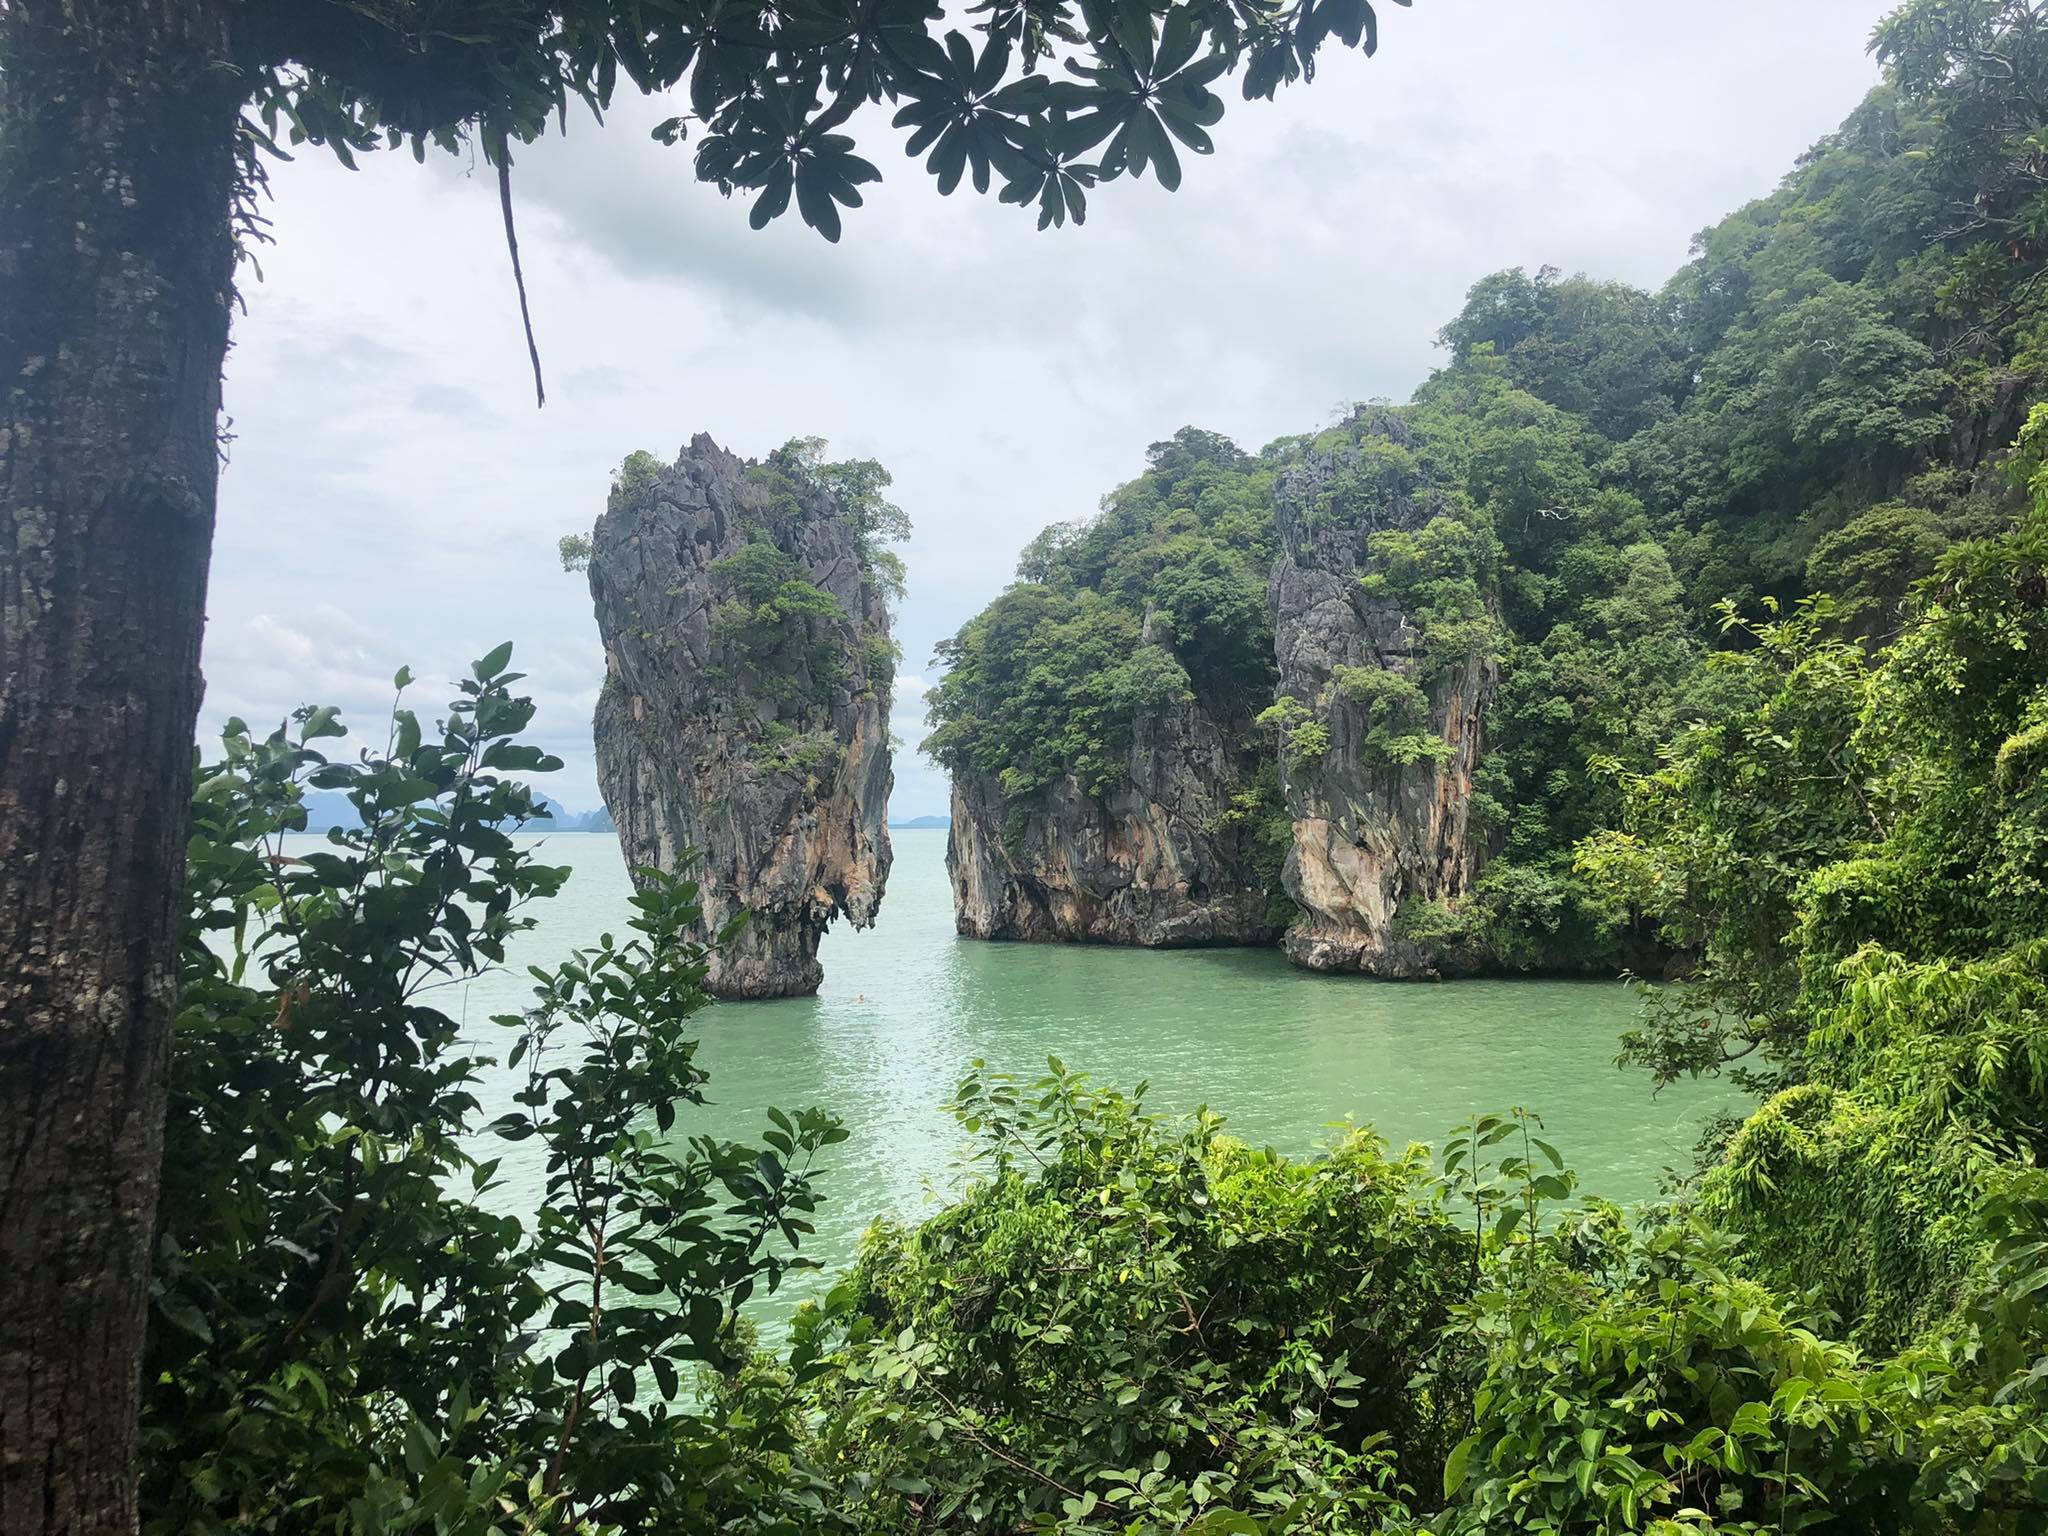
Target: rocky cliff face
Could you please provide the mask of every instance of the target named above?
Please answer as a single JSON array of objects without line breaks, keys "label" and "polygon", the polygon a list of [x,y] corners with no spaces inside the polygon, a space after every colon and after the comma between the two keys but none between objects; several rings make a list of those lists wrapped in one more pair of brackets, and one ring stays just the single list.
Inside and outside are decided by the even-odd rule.
[{"label": "rocky cliff face", "polygon": [[864,562],[859,532],[845,508],[799,474],[744,462],[699,434],[673,465],[662,467],[643,454],[629,459],[593,534],[589,577],[608,670],[594,721],[598,778],[630,867],[687,868],[703,887],[706,938],[744,909],[751,919],[737,938],[713,952],[707,985],[727,998],[805,995],[821,983],[818,940],[836,916],[863,928],[875,919],[892,858],[885,811],[893,778],[887,728],[893,667],[886,594]]},{"label": "rocky cliff face", "polygon": [[1090,942],[1151,947],[1269,943],[1278,933],[1268,890],[1252,869],[1245,835],[1228,813],[1240,774],[1226,733],[1197,702],[1136,721],[1127,784],[1097,799],[1071,777],[1022,800],[1007,799],[993,781],[981,775],[955,775],[948,857],[958,932],[975,938]]},{"label": "rocky cliff face", "polygon": [[1454,962],[1405,937],[1397,916],[1412,904],[1456,903],[1468,893],[1487,852],[1468,817],[1485,705],[1497,681],[1497,664],[1484,657],[1424,663],[1420,628],[1399,606],[1364,589],[1369,537],[1380,530],[1416,531],[1440,509],[1406,455],[1409,427],[1392,412],[1369,410],[1355,422],[1356,442],[1312,450],[1276,487],[1276,518],[1283,549],[1270,589],[1281,696],[1298,701],[1327,734],[1327,745],[1289,764],[1285,791],[1294,837],[1284,870],[1286,889],[1303,910],[1282,941],[1290,960],[1309,969],[1416,978]]}]

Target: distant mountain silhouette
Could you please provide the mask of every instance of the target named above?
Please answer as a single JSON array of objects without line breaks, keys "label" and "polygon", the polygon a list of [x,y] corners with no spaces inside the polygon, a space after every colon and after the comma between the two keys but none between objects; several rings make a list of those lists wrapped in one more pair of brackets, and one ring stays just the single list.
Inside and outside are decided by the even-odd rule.
[{"label": "distant mountain silhouette", "polygon": [[935,829],[950,827],[950,817],[927,814],[904,820],[892,820],[887,824],[893,829]]}]

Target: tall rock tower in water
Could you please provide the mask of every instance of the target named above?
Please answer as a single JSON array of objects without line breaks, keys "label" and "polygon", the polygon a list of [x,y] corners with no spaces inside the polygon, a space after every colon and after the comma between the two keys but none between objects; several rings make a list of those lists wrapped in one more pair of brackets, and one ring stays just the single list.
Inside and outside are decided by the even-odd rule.
[{"label": "tall rock tower in water", "polygon": [[726,999],[808,995],[820,985],[819,939],[838,915],[863,928],[874,921],[891,864],[886,804],[893,781],[888,724],[895,660],[887,607],[898,563],[877,547],[876,507],[901,520],[875,493],[887,480],[874,465],[857,485],[818,463],[814,445],[792,445],[759,464],[743,461],[699,433],[671,466],[639,453],[627,459],[592,536],[588,575],[608,668],[594,720],[597,774],[630,868],[684,869],[702,885],[706,940],[743,910],[750,918],[738,936],[712,952],[707,986]]}]

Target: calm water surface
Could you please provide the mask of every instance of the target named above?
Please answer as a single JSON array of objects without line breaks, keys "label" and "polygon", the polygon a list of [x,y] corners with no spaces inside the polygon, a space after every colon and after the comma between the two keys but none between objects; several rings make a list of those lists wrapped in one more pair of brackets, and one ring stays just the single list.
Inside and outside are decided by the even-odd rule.
[{"label": "calm water surface", "polygon": [[[813,1253],[833,1271],[851,1256],[860,1230],[882,1213],[916,1218],[951,1181],[965,1138],[942,1108],[972,1058],[999,1070],[1038,1074],[1049,1053],[1111,1085],[1150,1080],[1154,1106],[1180,1112],[1205,1104],[1227,1115],[1234,1133],[1291,1153],[1312,1150],[1346,1116],[1375,1126],[1390,1142],[1435,1141],[1465,1116],[1521,1105],[1538,1110],[1588,1189],[1627,1202],[1652,1196],[1663,1168],[1685,1167],[1703,1119],[1730,1099],[1720,1087],[1681,1087],[1652,1098],[1645,1077],[1613,1067],[1616,1037],[1632,1015],[1632,996],[1619,984],[1546,981],[1386,982],[1307,975],[1268,950],[1148,951],[972,942],[954,936],[942,830],[901,830],[881,919],[866,933],[839,925],[823,941],[824,987],[815,999],[721,1004],[699,1015],[713,1105],[680,1121],[678,1131],[755,1138],[767,1107],[821,1106],[841,1116],[853,1135],[831,1153]],[[560,897],[535,907],[541,925],[512,950],[506,971],[475,981],[460,1004],[470,1037],[489,1054],[502,1055],[509,1037],[486,1021],[527,1001],[526,963],[550,963],[608,930],[625,934],[630,886],[615,838],[553,833],[541,857],[575,870]],[[507,1157],[507,1209],[530,1208],[539,1173]],[[511,1075],[494,1072],[483,1087],[487,1110],[510,1107]],[[787,1295],[769,1300],[764,1321],[779,1322]]]}]

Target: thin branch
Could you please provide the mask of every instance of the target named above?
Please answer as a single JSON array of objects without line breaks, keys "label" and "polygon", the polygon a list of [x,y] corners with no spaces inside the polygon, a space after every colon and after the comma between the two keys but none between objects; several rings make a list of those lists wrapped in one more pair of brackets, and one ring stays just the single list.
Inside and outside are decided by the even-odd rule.
[{"label": "thin branch", "polygon": [[922,1383],[954,1414],[965,1436],[982,1449],[1008,1465],[1067,1497],[1077,1499],[1082,1497],[1081,1493],[1014,1455],[981,1431],[968,1418],[966,1412],[927,1376]]},{"label": "thin branch", "polygon": [[509,135],[501,139],[497,159],[499,193],[507,245],[518,294],[521,317],[535,383],[537,407],[545,407],[545,395],[541,363],[534,334],[515,225],[511,189],[511,156]]}]

